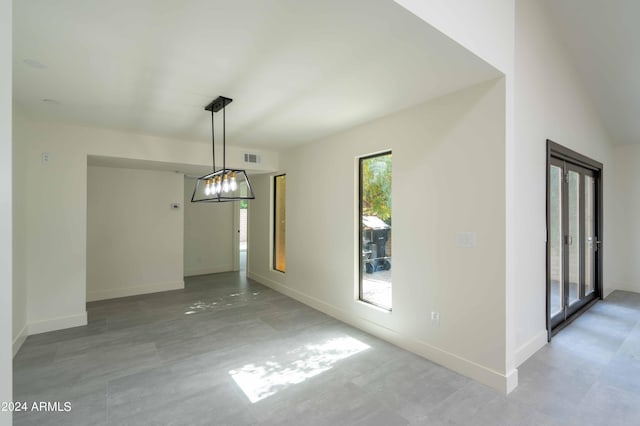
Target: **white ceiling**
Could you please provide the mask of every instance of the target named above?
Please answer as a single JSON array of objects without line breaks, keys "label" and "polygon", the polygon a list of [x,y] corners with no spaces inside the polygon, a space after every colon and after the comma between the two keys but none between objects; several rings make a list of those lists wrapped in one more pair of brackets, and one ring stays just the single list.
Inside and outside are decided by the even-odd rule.
[{"label": "white ceiling", "polygon": [[640,143],[640,41],[640,0],[547,0],[559,34],[579,71],[611,137],[615,143]]},{"label": "white ceiling", "polygon": [[219,94],[235,99],[227,109],[228,143],[246,146],[280,148],[312,141],[475,83],[500,76],[498,72],[391,0],[108,0],[23,0],[14,2],[14,98],[17,105],[30,114],[40,118],[161,135],[174,138],[210,141],[210,117],[202,108]]}]

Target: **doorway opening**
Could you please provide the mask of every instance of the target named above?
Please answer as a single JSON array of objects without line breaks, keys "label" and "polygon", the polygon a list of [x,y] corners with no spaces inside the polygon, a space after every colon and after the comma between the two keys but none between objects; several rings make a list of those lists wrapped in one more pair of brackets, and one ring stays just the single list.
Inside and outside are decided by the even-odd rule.
[{"label": "doorway opening", "polygon": [[237,257],[238,261],[237,270],[239,270],[241,274],[246,274],[247,268],[248,233],[248,204],[247,200],[241,200],[238,204],[236,218],[237,216],[237,231],[238,243],[237,241],[238,251]]},{"label": "doorway opening", "polygon": [[547,321],[548,339],[587,309],[601,297],[602,293],[602,189],[602,164],[549,140],[547,144]]}]

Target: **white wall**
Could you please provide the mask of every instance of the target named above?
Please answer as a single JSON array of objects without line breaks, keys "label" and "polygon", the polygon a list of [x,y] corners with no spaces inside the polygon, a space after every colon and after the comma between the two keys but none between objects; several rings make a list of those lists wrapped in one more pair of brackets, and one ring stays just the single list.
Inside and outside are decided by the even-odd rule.
[{"label": "white wall", "polygon": [[[64,124],[39,122],[27,119],[16,121],[17,125],[24,127],[19,132],[25,139],[17,141],[27,145],[26,168],[29,177],[20,189],[27,192],[27,211],[26,218],[27,232],[26,253],[28,317],[28,333],[31,334],[86,324],[86,269],[87,159],[88,155],[167,163],[179,165],[210,166],[210,144],[159,138],[151,136]],[[261,155],[263,162],[257,166],[258,170],[269,171],[278,169],[277,154],[263,150],[251,150]],[[242,149],[228,149],[228,164],[235,167],[242,166]],[[44,165],[40,159],[43,152],[50,153],[50,161]]]},{"label": "white wall", "polygon": [[612,251],[607,244],[612,231],[610,210],[612,197],[612,150],[609,139],[581,80],[556,35],[546,10],[541,2],[534,0],[517,0],[516,5],[515,98],[515,134],[513,166],[514,205],[513,216],[514,244],[511,260],[515,272],[516,340],[516,364],[520,363],[546,343],[545,305],[546,297],[546,258],[545,243],[546,221],[545,215],[546,195],[546,139],[550,139],[604,164],[604,239],[605,243],[604,274],[605,293],[611,289]]},{"label": "white wall", "polygon": [[[183,175],[169,172],[89,166],[88,171],[87,219],[87,301],[91,301],[184,288],[183,275]],[[171,203],[179,203],[181,208],[171,209]]]},{"label": "white wall", "polygon": [[512,68],[513,56],[514,5],[514,0],[486,0],[482,1],[474,0],[394,0],[399,4],[472,52],[504,73],[509,74]]},{"label": "white wall", "polygon": [[607,255],[610,260],[612,288],[636,292],[640,292],[640,263],[637,258],[640,250],[640,145],[619,145],[614,148],[613,161],[615,165],[611,174],[613,193],[608,196],[615,201],[611,205],[611,215],[615,225],[611,233],[607,238],[607,247],[612,247],[613,251],[607,248]]},{"label": "white wall", "polygon": [[[470,88],[291,151],[280,158],[287,175],[287,280],[261,275],[270,267],[264,254],[269,252],[270,206],[263,194],[270,188],[266,178],[255,180],[256,189],[262,196],[251,205],[249,276],[319,309],[489,385],[505,391],[512,385],[514,377],[506,377],[505,338],[505,85],[503,79]],[[393,311],[389,313],[357,301],[357,157],[388,149],[393,150]],[[477,245],[474,249],[456,246],[456,233],[469,231],[477,233]],[[440,312],[441,320],[439,328],[430,321],[431,310]]]},{"label": "white wall", "polygon": [[234,270],[234,260],[235,240],[237,232],[234,219],[235,211],[235,203],[208,203],[204,202],[196,203],[190,203],[196,179],[185,178],[184,184],[184,276],[191,276],[230,271]]},{"label": "white wall", "polygon": [[[12,401],[12,396],[12,17],[12,1],[0,1],[0,401]],[[11,413],[0,412],[0,425],[11,425],[12,421]]]},{"label": "white wall", "polygon": [[[25,139],[21,132],[25,129],[23,125],[16,125],[14,129],[13,160],[13,229],[13,327],[13,352],[15,356],[27,336],[27,312],[26,255],[26,209],[27,197],[24,189],[27,178],[26,165],[26,145],[19,142]],[[16,123],[23,118],[17,115],[13,118]]]},{"label": "white wall", "polygon": [[514,359],[516,344],[516,302],[515,289],[518,284],[518,272],[514,267],[513,255],[518,234],[515,223],[517,213],[515,209],[517,187],[514,185],[515,163],[515,146],[517,142],[514,137],[514,52],[515,0],[394,0],[399,4],[505,74],[505,163],[503,167],[506,177],[506,201],[505,205],[506,215],[505,225],[506,229],[506,264],[505,301],[507,346],[506,369],[515,373],[516,363]]}]

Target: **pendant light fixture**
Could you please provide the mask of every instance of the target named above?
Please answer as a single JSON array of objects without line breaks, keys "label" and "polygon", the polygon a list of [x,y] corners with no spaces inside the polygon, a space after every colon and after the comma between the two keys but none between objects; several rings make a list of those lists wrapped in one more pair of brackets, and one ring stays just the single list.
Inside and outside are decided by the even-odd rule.
[{"label": "pendant light fixture", "polygon": [[[225,110],[226,106],[232,102],[232,99],[220,96],[205,107],[206,110],[211,112],[212,140],[212,152],[213,170],[212,172],[197,179],[191,201],[194,202],[220,202],[246,200],[255,198],[253,191],[245,170],[235,169],[227,169],[226,164],[226,117]],[[222,165],[222,169],[216,171],[215,154],[214,114],[222,110],[222,145],[223,150]]]}]

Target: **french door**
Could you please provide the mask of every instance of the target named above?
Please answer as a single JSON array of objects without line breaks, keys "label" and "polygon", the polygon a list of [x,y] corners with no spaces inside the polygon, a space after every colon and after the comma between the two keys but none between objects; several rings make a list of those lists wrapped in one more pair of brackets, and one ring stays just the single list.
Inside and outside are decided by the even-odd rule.
[{"label": "french door", "polygon": [[547,310],[549,337],[551,333],[570,321],[601,296],[601,251],[602,223],[601,216],[601,177],[602,165],[596,162],[549,141],[548,159],[547,216]]}]

